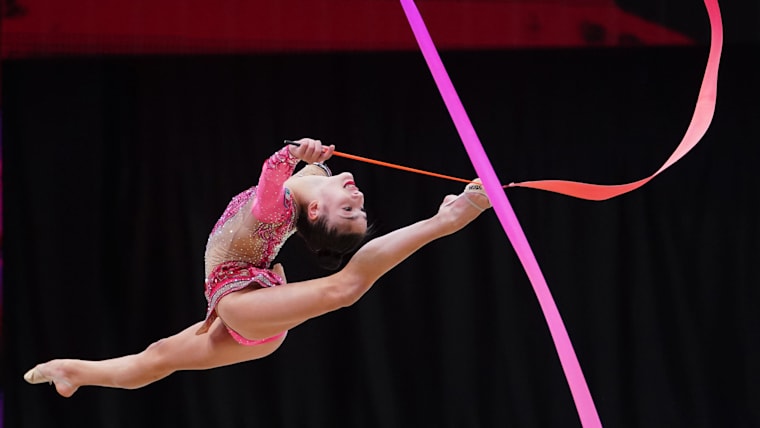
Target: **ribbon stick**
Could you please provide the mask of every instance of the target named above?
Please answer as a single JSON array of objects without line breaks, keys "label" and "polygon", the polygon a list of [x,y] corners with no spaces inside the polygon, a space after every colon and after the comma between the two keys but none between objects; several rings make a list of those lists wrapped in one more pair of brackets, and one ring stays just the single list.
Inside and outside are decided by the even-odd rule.
[{"label": "ribbon stick", "polygon": [[[471,180],[469,180],[419,169],[388,162],[355,155],[334,150],[332,155],[363,162],[386,167],[429,176],[467,183],[475,183]],[[284,143],[292,145],[299,146],[300,143],[290,140],[284,140]],[[323,153],[327,151],[327,149],[323,149]],[[509,187],[505,185],[501,187]]]},{"label": "ribbon stick", "polygon": [[705,4],[708,14],[711,27],[711,46],[702,83],[691,122],[681,142],[667,161],[655,173],[650,176],[631,183],[615,185],[603,185],[561,180],[545,180],[511,183],[506,187],[526,187],[554,192],[578,198],[598,201],[612,198],[639,188],[679,160],[697,144],[705,133],[711,122],[714,114],[717,94],[717,81],[719,64],[723,41],[723,30],[719,7],[716,0],[705,0]]},{"label": "ribbon stick", "polygon": [[530,246],[487,156],[452,84],[417,8],[412,0],[401,0],[402,6],[420,48],[478,176],[482,181],[494,209],[532,284],[545,317],[570,388],[583,427],[601,427],[601,423],[573,348],[563,322]]}]

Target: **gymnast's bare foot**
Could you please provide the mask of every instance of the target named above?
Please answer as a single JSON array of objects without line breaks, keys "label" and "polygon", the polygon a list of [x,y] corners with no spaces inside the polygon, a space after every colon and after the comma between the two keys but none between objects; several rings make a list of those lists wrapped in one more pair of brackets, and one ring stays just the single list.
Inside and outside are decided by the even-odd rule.
[{"label": "gymnast's bare foot", "polygon": [[70,397],[75,393],[78,388],[71,383],[66,368],[66,360],[54,360],[47,363],[40,364],[30,370],[24,375],[24,379],[31,384],[39,384],[43,383],[54,384],[58,393],[64,397]]}]

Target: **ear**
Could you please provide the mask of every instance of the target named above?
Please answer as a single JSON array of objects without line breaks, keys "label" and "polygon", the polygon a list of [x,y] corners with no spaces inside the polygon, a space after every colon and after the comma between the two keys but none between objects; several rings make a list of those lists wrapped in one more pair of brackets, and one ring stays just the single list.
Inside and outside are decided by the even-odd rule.
[{"label": "ear", "polygon": [[314,221],[318,219],[319,215],[319,202],[315,200],[310,202],[307,206],[307,216],[310,221]]}]

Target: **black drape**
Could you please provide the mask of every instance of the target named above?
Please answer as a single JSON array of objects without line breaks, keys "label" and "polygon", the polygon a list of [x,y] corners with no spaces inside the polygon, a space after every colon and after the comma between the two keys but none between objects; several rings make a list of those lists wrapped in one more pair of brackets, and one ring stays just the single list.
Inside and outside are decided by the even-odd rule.
[{"label": "black drape", "polygon": [[[59,357],[102,359],[137,352],[203,318],[203,252],[207,234],[232,195],[256,182],[262,161],[286,140],[309,136],[336,144],[342,151],[467,178],[475,174],[419,52],[219,56],[74,58],[6,61],[3,68],[5,240],[4,312],[6,427],[422,427],[579,427],[572,398],[535,295],[494,213],[489,211],[466,229],[427,246],[380,280],[358,303],[295,328],[279,351],[266,359],[202,372],[181,372],[136,391],[84,387],[70,399],[59,398],[50,387],[26,385],[21,376],[36,363]],[[759,255],[758,197],[757,48],[733,45],[724,50],[715,120],[700,144],[680,162],[637,191],[603,202],[590,202],[523,188],[507,191],[563,317],[605,427],[760,427]],[[608,184],[634,181],[654,173],[676,147],[689,123],[708,50],[700,47],[443,53],[443,60],[498,174],[504,182],[559,178]],[[329,163],[334,170],[352,170],[365,193],[371,222],[380,234],[433,214],[444,194],[460,192],[460,184],[336,158]],[[323,275],[296,237],[279,254],[290,282]]]}]

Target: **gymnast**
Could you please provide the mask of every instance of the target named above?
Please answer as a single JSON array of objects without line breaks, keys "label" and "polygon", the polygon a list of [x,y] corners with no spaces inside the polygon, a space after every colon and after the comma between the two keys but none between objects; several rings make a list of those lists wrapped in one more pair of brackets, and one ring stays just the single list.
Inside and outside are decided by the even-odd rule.
[{"label": "gymnast", "polygon": [[[380,277],[428,243],[462,229],[492,205],[477,180],[467,185],[461,195],[447,195],[435,215],[365,242],[368,227],[363,195],[348,172],[334,175],[324,163],[334,152],[334,145],[325,146],[318,140],[304,138],[282,148],[265,161],[257,184],[234,197],[210,233],[205,252],[205,294],[208,304],[205,319],[176,334],[153,343],[140,353],[104,360],[55,359],[32,368],[23,377],[31,384],[52,383],[61,396],[70,397],[83,385],[130,389],[143,387],[181,370],[204,370],[262,358],[272,354],[284,342],[287,331],[308,320],[357,302]],[[294,234],[301,236],[322,266],[334,272],[328,276],[287,284],[281,264],[271,265],[285,241]],[[293,175],[299,160],[308,164]],[[341,270],[343,257],[356,251]]]}]

